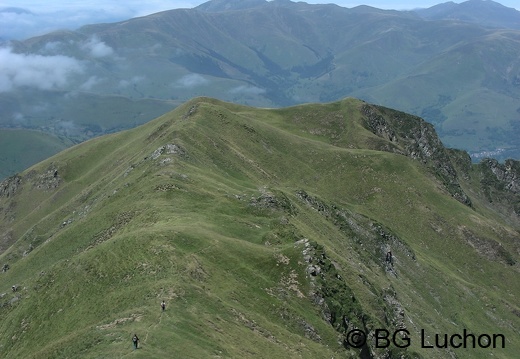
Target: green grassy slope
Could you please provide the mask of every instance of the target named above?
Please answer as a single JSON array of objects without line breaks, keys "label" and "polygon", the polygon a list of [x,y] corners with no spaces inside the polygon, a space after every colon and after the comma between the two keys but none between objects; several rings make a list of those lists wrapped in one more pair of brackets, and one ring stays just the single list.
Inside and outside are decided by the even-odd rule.
[{"label": "green grassy slope", "polygon": [[[0,265],[8,263],[10,268],[0,275],[0,353],[7,358],[79,357],[206,358],[217,357],[292,358],[423,357],[512,358],[520,347],[519,332],[518,229],[504,223],[499,215],[474,200],[473,208],[454,199],[430,167],[403,154],[407,142],[384,140],[366,129],[366,105],[387,119],[396,114],[352,99],[323,105],[312,104],[276,110],[251,108],[200,97],[139,128],[91,140],[65,151],[2,183],[0,192]],[[462,334],[464,329],[476,334],[503,334],[506,348],[421,348],[435,345],[435,334]],[[397,330],[406,328],[410,332],[411,347],[377,348],[373,335],[377,329]],[[355,328],[372,334],[361,350],[345,344],[345,335]],[[136,332],[141,338],[141,349],[132,353],[130,338]],[[387,250],[393,251],[394,266],[384,263]],[[167,311],[160,312],[160,300],[167,301]],[[462,187],[473,190],[471,181],[465,181]],[[11,292],[11,285],[19,285],[18,292]],[[421,329],[427,334],[422,346]],[[386,146],[396,153],[379,150]]]}]

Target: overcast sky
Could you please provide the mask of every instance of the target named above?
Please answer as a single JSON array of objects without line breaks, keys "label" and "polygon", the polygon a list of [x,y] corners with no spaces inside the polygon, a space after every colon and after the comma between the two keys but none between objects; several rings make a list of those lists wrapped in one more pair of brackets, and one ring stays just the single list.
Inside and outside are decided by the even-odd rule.
[{"label": "overcast sky", "polygon": [[[8,12],[0,12],[0,38],[7,39],[22,39],[46,33],[58,29],[73,29],[86,24],[121,21],[133,17],[142,16],[161,11],[179,8],[192,8],[207,1],[205,0],[0,0],[0,10],[11,7],[22,8],[32,13]],[[364,4],[383,9],[392,9],[401,10],[432,6],[447,1],[443,0],[372,0],[358,1],[354,0],[318,1],[309,0],[304,2],[315,4],[322,3],[333,3],[349,8]],[[520,9],[519,0],[497,0],[504,6]],[[460,3],[464,1],[457,0],[453,2]]]}]

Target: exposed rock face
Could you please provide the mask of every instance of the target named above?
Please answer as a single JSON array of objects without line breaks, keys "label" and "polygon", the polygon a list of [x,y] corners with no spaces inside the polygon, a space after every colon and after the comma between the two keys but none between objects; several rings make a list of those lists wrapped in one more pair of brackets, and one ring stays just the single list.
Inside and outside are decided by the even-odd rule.
[{"label": "exposed rock face", "polygon": [[510,159],[501,164],[496,159],[483,159],[479,165],[480,173],[480,183],[486,197],[491,203],[505,205],[508,209],[512,209],[515,216],[520,218],[520,161]]},{"label": "exposed rock face", "polygon": [[189,110],[184,114],[183,119],[186,120],[194,114],[196,113],[198,105],[193,105],[195,106],[191,106]]},{"label": "exposed rock face", "polygon": [[283,193],[279,191],[274,192],[274,193],[263,188],[259,191],[261,192],[260,196],[251,198],[249,203],[251,207],[262,208],[267,209],[267,208],[286,211],[288,214],[292,215],[296,213],[296,209],[287,196]]},{"label": "exposed rock face", "polygon": [[16,175],[6,179],[0,183],[0,199],[5,198],[5,201],[0,201],[0,223],[3,221],[6,223],[0,224],[0,254],[2,254],[12,243],[14,239],[12,230],[9,224],[16,218],[14,209],[16,208],[15,194],[21,189],[23,181],[21,176]]},{"label": "exposed rock face", "polygon": [[471,207],[471,201],[461,188],[457,178],[457,173],[451,161],[447,150],[443,145],[436,133],[432,125],[417,117],[397,111],[377,106],[367,105],[363,105],[362,112],[365,116],[365,127],[378,136],[391,142],[382,144],[375,149],[406,155],[427,165],[436,176],[441,180],[445,187],[452,196],[460,202]]},{"label": "exposed rock face", "polygon": [[[358,277],[365,285],[373,290],[374,300],[378,300],[381,304],[383,316],[379,318],[372,317],[364,310],[347,281],[340,275],[335,263],[327,254],[324,247],[305,238],[295,242],[303,247],[302,254],[308,279],[310,283],[309,297],[320,310],[323,318],[331,324],[340,335],[346,348],[353,349],[353,337],[349,336],[360,330],[370,335],[371,329],[382,325],[377,320],[384,321],[392,330],[407,329],[405,318],[406,314],[404,309],[397,297],[397,293],[391,288],[382,292],[375,291],[369,279],[363,276]],[[401,258],[408,257],[415,261],[415,255],[412,249],[397,236],[382,225],[368,218],[331,204],[324,202],[318,198],[311,196],[302,190],[298,190],[296,194],[297,198],[315,210],[340,229],[345,236],[351,239],[353,244],[352,249],[361,253],[371,253],[365,257],[366,261],[372,261],[390,275],[398,277],[397,267],[402,267],[397,260],[395,265],[386,263],[384,258],[389,247]],[[363,345],[354,347],[359,349],[359,358],[390,358],[395,357],[385,350],[381,351],[373,345],[374,340],[369,340]],[[413,355],[404,351],[398,357],[413,357]]]},{"label": "exposed rock face", "polygon": [[386,147],[385,151],[392,152],[402,154],[406,154],[399,149],[398,145],[399,141],[396,133],[393,129],[391,125],[379,114],[374,110],[372,106],[365,105],[362,110],[363,113],[366,117],[366,121],[365,126],[373,133],[396,144],[396,146],[390,147]]},{"label": "exposed rock face", "polygon": [[[341,334],[345,335],[349,328],[361,328],[365,329],[365,315],[360,304],[356,299],[351,289],[338,273],[335,266],[326,254],[324,248],[316,243],[304,239],[296,243],[303,246],[303,257],[307,264],[307,272],[309,275],[311,286],[311,290],[309,296],[316,306],[320,308],[323,318],[327,321]],[[362,348],[362,350],[368,351],[368,348]]]},{"label": "exposed rock face", "polygon": [[471,156],[465,151],[451,148],[452,149],[447,149],[450,158],[457,171],[458,176],[464,180],[468,181],[471,178],[472,162]]},{"label": "exposed rock face", "polygon": [[5,220],[0,226],[0,254],[4,252],[16,239],[13,234],[13,230],[10,225],[17,217],[17,209],[18,207],[17,194],[22,191],[22,186],[32,187],[42,191],[48,191],[57,189],[63,181],[60,175],[58,168],[55,164],[51,164],[47,169],[40,172],[33,169],[22,176],[18,175],[11,176],[0,183],[0,199],[4,199],[0,203],[0,219]]},{"label": "exposed rock face", "polygon": [[154,160],[160,157],[161,155],[166,154],[174,154],[178,155],[182,157],[187,157],[187,153],[184,148],[178,145],[174,144],[167,144],[165,145],[160,147],[152,153],[151,158]]},{"label": "exposed rock face", "polygon": [[6,198],[13,196],[21,185],[22,183],[22,177],[18,176],[19,175],[15,175],[8,178],[1,182],[0,183],[0,197],[8,197]]},{"label": "exposed rock face", "polygon": [[515,194],[520,194],[520,161],[516,161],[511,159],[505,161],[503,165],[494,159],[486,159],[482,161],[482,165],[488,166],[498,182],[500,187]]},{"label": "exposed rock face", "polygon": [[41,190],[50,190],[58,188],[62,182],[62,179],[59,172],[57,166],[51,165],[47,170],[41,173],[37,173],[36,171],[32,170],[25,175],[24,178],[27,182],[31,182],[35,187]]}]

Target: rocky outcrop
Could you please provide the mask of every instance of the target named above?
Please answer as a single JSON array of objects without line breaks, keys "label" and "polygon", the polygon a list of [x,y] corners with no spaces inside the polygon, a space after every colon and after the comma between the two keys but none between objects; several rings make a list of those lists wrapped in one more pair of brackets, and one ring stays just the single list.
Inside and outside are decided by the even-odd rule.
[{"label": "rocky outcrop", "polygon": [[[415,355],[404,350],[398,354],[376,348],[372,336],[372,329],[385,326],[392,330],[406,329],[405,316],[405,310],[397,298],[397,293],[391,288],[384,291],[379,291],[371,284],[369,279],[362,275],[358,276],[375,297],[374,301],[379,301],[383,315],[377,318],[369,315],[354,294],[348,282],[342,276],[336,264],[327,254],[324,247],[314,242],[304,238],[295,243],[303,247],[302,252],[306,272],[310,282],[311,291],[308,295],[315,305],[320,308],[323,318],[331,324],[341,336],[345,347],[350,350],[357,350],[360,358],[407,358]],[[308,194],[302,190],[297,190],[296,197],[324,217],[338,228],[361,258],[378,266],[389,275],[398,278],[398,273],[397,269],[403,266],[401,261],[406,257],[415,262],[415,254],[409,246],[388,228],[377,222],[367,217],[326,202]],[[352,333],[368,333],[365,344],[357,346]],[[394,258],[390,264],[385,260],[385,256],[391,247]]]},{"label": "rocky outcrop", "polygon": [[282,210],[288,214],[292,215],[296,214],[296,209],[287,196],[283,192],[279,191],[269,191],[265,188],[260,188],[260,196],[256,197],[252,197],[249,202],[250,206],[261,209],[269,209]]},{"label": "rocky outcrop", "polygon": [[0,183],[0,255],[13,243],[14,239],[11,224],[16,219],[16,210],[17,204],[15,199],[17,192],[21,190],[22,185],[24,182],[21,176],[16,175],[8,178],[1,182]]},{"label": "rocky outcrop", "polygon": [[512,211],[518,220],[520,216],[520,161],[509,159],[502,164],[494,159],[484,159],[479,163],[480,184],[486,198],[492,204],[504,206]]},{"label": "rocky outcrop", "polygon": [[[383,316],[381,323],[363,310],[363,305],[356,297],[348,282],[341,276],[335,264],[328,256],[323,246],[304,238],[294,245],[303,247],[302,252],[310,285],[308,296],[320,310],[323,318],[331,324],[339,334],[345,348],[350,351],[356,352],[357,357],[369,359],[412,358],[420,357],[415,353],[409,352],[405,349],[394,353],[386,349],[376,347],[372,329],[385,326],[392,330],[407,330],[405,309],[397,298],[397,293],[391,288],[385,290],[376,294],[381,305]],[[365,282],[366,278],[360,278]]]},{"label": "rocky outcrop", "polygon": [[496,180],[495,183],[498,188],[509,192],[515,194],[520,194],[520,161],[510,159],[506,160],[504,164],[500,164],[497,160],[493,159],[484,159],[481,163],[481,167],[487,167],[491,172]]},{"label": "rocky outcrop", "polygon": [[57,166],[52,163],[45,171],[39,173],[35,170],[31,170],[24,176],[24,180],[30,183],[36,188],[40,190],[50,190],[58,188],[63,181],[60,174],[59,170]]},{"label": "rocky outcrop", "polygon": [[187,153],[185,149],[182,147],[176,144],[167,144],[165,145],[160,147],[151,154],[151,159],[154,160],[160,157],[161,155],[166,154],[174,154],[179,156],[185,158],[187,157]]},{"label": "rocky outcrop", "polygon": [[[303,246],[302,254],[307,266],[307,272],[309,276],[311,285],[309,295],[314,304],[320,308],[323,318],[333,326],[341,335],[346,335],[349,329],[366,329],[365,325],[366,317],[359,302],[354,295],[352,290],[343,279],[338,272],[335,266],[326,254],[323,247],[314,242],[311,242],[307,239],[302,239],[295,244]],[[359,350],[369,352],[369,350],[366,344]],[[345,340],[344,344],[349,350],[349,343]]]},{"label": "rocky outcrop", "polygon": [[344,208],[339,207],[333,204],[329,204],[315,197],[311,196],[301,189],[296,192],[296,197],[318,212],[339,229],[341,233],[350,239],[354,249],[358,251],[361,255],[366,256],[371,253],[368,259],[376,265],[381,267],[387,271],[397,275],[397,269],[394,265],[388,266],[386,260],[386,255],[389,249],[394,250],[394,262],[397,260],[395,254],[415,260],[416,256],[412,249],[401,239],[388,228],[374,220],[366,217],[358,213],[354,213]]},{"label": "rocky outcrop", "polygon": [[22,183],[22,179],[19,175],[15,175],[8,178],[1,182],[0,183],[0,198],[3,197],[8,198],[13,196],[17,191],[21,185]]},{"label": "rocky outcrop", "polygon": [[457,174],[447,150],[440,140],[432,125],[415,116],[382,107],[365,104],[362,108],[365,127],[378,136],[387,140],[378,144],[376,149],[408,156],[425,164],[443,184],[449,193],[456,199],[467,206],[471,206],[471,200],[462,189],[458,181]]}]

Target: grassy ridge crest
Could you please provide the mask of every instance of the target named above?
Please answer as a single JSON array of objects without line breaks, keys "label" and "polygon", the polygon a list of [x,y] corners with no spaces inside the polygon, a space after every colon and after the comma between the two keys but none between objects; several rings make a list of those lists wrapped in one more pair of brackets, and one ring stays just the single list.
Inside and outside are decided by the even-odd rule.
[{"label": "grassy ridge crest", "polygon": [[[456,152],[433,146],[421,156],[412,156],[405,149],[436,143],[434,133],[418,137],[394,130],[395,118],[415,129],[421,127],[420,119],[395,111],[371,106],[385,122],[385,133],[367,127],[369,104],[352,98],[328,104],[310,104],[280,109],[261,109],[222,102],[211,98],[196,98],[141,127],[87,141],[36,165],[0,185],[0,263],[10,267],[0,274],[0,350],[7,358],[74,357],[121,357],[131,353],[131,334],[139,334],[142,348],[132,354],[138,357],[263,357],[267,358],[394,357],[443,358],[450,354],[462,358],[512,357],[519,347],[518,284],[519,241],[518,222],[510,221],[479,192],[478,167],[472,164],[463,176]],[[420,337],[421,329],[428,334],[427,344],[434,343],[436,333],[460,333],[464,329],[476,334],[502,333],[507,340],[505,348],[467,349],[422,348]],[[471,206],[461,203],[438,174],[437,156],[424,157],[426,152],[447,155],[460,189],[472,199]],[[410,331],[411,347],[376,348],[373,333],[378,329]],[[360,350],[348,344],[347,333],[355,328],[372,333]],[[393,265],[384,260],[388,249],[393,252]],[[159,302],[167,301],[167,311],[161,312]]]}]

